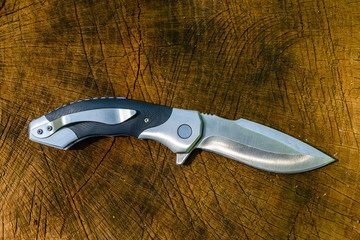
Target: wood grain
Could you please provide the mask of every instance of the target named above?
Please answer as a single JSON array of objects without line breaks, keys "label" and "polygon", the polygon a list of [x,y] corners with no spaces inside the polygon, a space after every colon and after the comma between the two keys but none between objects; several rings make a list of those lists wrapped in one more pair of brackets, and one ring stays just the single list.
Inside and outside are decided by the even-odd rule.
[{"label": "wood grain", "polygon": [[[360,239],[360,175],[359,171],[360,97],[360,2],[347,0],[287,1],[208,0],[172,1],[76,0],[70,1],[48,0],[0,0],[0,239],[327,239]],[[285,175],[263,172],[214,154],[197,151],[187,165],[175,166],[175,155],[168,149],[155,141],[142,141],[132,138],[113,138],[93,139],[78,144],[74,150],[63,151],[28,141],[28,127],[30,121],[64,104],[83,98],[120,96],[173,107],[192,109],[231,119],[245,118],[277,129],[294,136],[335,157],[338,161],[321,169],[302,174]]]}]

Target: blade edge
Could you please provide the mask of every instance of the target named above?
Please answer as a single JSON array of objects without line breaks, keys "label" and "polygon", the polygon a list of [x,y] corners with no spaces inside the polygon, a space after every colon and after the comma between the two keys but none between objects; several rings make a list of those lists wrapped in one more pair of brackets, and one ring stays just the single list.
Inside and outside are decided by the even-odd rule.
[{"label": "blade edge", "polygon": [[255,168],[266,171],[275,173],[290,174],[307,172],[324,166],[335,160],[330,158],[324,158],[303,154],[281,154],[269,152],[239,143],[223,137],[213,136],[215,137],[208,137],[199,148],[205,151],[215,153],[234,160]]}]

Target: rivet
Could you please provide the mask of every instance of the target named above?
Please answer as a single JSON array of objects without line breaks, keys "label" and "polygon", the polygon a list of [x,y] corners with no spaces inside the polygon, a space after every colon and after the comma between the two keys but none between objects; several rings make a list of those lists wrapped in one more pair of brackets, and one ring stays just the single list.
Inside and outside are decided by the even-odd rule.
[{"label": "rivet", "polygon": [[38,129],[37,132],[40,136],[43,132],[43,130],[42,129]]},{"label": "rivet", "polygon": [[47,130],[50,131],[54,130],[53,129],[53,127],[51,126],[47,126]]},{"label": "rivet", "polygon": [[149,118],[145,118],[144,121],[146,123],[150,122],[149,121]]}]

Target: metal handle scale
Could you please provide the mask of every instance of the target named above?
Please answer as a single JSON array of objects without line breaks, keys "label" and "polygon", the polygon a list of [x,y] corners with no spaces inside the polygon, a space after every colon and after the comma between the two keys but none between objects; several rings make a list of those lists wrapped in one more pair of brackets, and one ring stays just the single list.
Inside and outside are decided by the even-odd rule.
[{"label": "metal handle scale", "polygon": [[142,139],[152,139],[160,142],[167,146],[175,153],[186,153],[190,151],[196,141],[200,138],[202,129],[202,122],[198,112],[167,107],[139,101],[120,98],[103,98],[99,99],[95,99],[76,102],[66,105],[35,120],[30,123],[29,136],[31,140],[47,145],[63,149],[67,149],[77,142],[89,137],[100,136],[133,136]]}]

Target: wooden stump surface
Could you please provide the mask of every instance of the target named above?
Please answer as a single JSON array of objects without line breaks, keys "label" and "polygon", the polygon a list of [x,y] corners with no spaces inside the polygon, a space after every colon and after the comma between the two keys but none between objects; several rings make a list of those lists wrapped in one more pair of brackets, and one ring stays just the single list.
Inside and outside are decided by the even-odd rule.
[{"label": "wooden stump surface", "polygon": [[[177,1],[61,0],[0,0],[0,239],[327,239],[360,239],[360,175],[359,170],[360,100],[360,2],[344,0],[290,1],[202,0]],[[196,110],[231,119],[245,118],[275,128],[295,137],[334,157],[339,161],[320,169],[302,174],[284,175],[260,171],[212,153],[196,151],[185,166],[175,166],[175,154],[160,143],[126,137],[91,139],[78,144],[75,149],[64,151],[31,142],[28,138],[28,125],[31,120],[70,102],[88,98],[120,96],[168,106]]]}]

